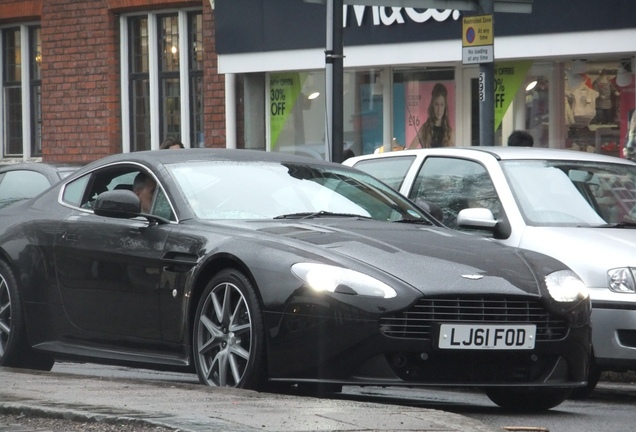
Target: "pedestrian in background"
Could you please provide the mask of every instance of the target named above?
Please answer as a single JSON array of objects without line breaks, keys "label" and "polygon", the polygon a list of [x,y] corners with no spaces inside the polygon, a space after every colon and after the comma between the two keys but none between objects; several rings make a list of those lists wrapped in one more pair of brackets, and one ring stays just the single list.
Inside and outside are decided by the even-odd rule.
[{"label": "pedestrian in background", "polygon": [[508,138],[507,145],[515,147],[533,147],[534,140],[531,134],[526,131],[521,130],[517,130],[512,132]]},{"label": "pedestrian in background", "polygon": [[160,147],[160,149],[183,149],[184,145],[179,141],[172,137],[167,137],[163,142]]}]

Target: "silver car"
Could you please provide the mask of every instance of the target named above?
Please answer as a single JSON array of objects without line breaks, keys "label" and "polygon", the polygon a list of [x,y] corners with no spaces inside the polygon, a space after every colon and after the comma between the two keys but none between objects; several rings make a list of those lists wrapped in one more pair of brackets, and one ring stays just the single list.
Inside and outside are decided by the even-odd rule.
[{"label": "silver car", "polygon": [[571,150],[510,147],[450,147],[444,148],[409,150],[355,157],[343,163],[370,173],[434,213],[447,226],[492,236],[502,243],[551,255],[577,272],[589,288],[592,301],[593,355],[587,389],[578,395],[583,396],[593,390],[602,371],[623,371],[636,369],[636,163],[620,158]]}]

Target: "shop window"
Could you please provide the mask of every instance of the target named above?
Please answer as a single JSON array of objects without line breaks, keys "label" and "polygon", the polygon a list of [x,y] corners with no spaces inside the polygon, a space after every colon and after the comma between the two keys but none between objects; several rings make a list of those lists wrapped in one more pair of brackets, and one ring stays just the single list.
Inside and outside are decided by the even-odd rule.
[{"label": "shop window", "polygon": [[634,85],[630,62],[615,61],[590,61],[576,60],[568,63],[565,72],[565,119],[567,131],[566,147],[584,151],[619,156],[623,155],[621,149],[627,135],[631,113],[634,109]]},{"label": "shop window", "polygon": [[201,13],[193,13],[189,15],[189,38],[188,42],[189,52],[189,84],[190,93],[189,97],[190,107],[190,122],[191,140],[190,142],[192,147],[204,147],[203,112],[203,34],[202,30],[203,26],[202,17]]},{"label": "shop window", "polygon": [[550,98],[549,94],[550,90],[550,75],[547,73],[532,76],[532,79],[526,88],[526,130],[530,132],[533,137],[534,146],[539,147],[549,147],[549,142]]},{"label": "shop window", "polygon": [[180,11],[176,13],[139,15],[123,18],[126,24],[122,26],[122,40],[128,41],[122,54],[122,62],[127,65],[128,73],[123,75],[122,90],[127,96],[123,96],[122,116],[124,123],[124,150],[134,151],[156,149],[167,137],[173,137],[190,147],[203,146],[202,78],[203,72],[202,15],[200,11]]},{"label": "shop window", "polygon": [[[326,143],[329,137],[325,137],[326,103],[324,70],[313,72],[301,72],[273,73],[269,75],[268,121],[269,125],[269,150],[290,152],[321,159],[330,159],[326,154],[330,147]],[[357,155],[371,153],[383,144],[383,87],[380,71],[370,70],[366,71],[345,71],[343,77],[343,149],[345,156]]]},{"label": "shop window", "polygon": [[395,72],[393,82],[393,114],[394,136],[398,144],[407,148],[438,147],[455,145],[455,94],[454,69],[435,69],[423,71],[412,70]]},{"label": "shop window", "polygon": [[40,28],[35,26],[20,26],[3,29],[0,33],[2,52],[0,63],[2,74],[2,104],[0,108],[0,140],[2,144],[3,156],[20,157],[41,156],[41,88],[40,73],[41,51]]}]

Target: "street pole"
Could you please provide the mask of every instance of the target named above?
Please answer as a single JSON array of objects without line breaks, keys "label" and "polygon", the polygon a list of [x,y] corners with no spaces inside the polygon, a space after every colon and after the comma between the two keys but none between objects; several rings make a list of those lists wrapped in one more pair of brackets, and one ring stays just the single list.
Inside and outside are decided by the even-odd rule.
[{"label": "street pole", "polygon": [[326,150],[332,162],[342,163],[344,154],[343,95],[344,91],[343,84],[343,0],[327,0],[327,26],[325,60],[326,64],[326,96],[327,100],[326,123]]},{"label": "street pole", "polygon": [[[495,82],[494,73],[494,62],[480,63],[479,69],[480,71],[479,81],[481,86],[483,86],[482,98],[479,103],[480,109],[480,133],[479,146],[491,146],[495,145],[494,134],[494,86]],[[494,15],[494,0],[479,0],[482,15]]]}]

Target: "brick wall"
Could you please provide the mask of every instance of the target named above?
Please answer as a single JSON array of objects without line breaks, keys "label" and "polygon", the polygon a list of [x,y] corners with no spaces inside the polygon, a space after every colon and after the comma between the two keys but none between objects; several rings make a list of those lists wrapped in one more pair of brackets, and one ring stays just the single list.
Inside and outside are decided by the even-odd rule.
[{"label": "brick wall", "polygon": [[121,152],[119,49],[119,36],[118,21],[114,14],[106,8],[101,0],[78,1],[74,0],[48,0],[43,3],[41,22],[42,54],[42,126],[43,160],[59,162],[88,162],[113,153]]},{"label": "brick wall", "polygon": [[214,14],[209,0],[188,1],[181,0],[0,0],[0,22],[40,21],[42,45],[42,159],[48,162],[85,163],[122,150],[120,85],[119,14],[133,11],[185,7],[203,7],[204,76],[203,117],[206,147],[225,147],[225,100],[224,77],[217,74],[217,59],[214,35]]},{"label": "brick wall", "polygon": [[204,101],[203,116],[205,135],[205,147],[225,148],[225,140],[225,79],[223,75],[218,75],[217,59],[218,59],[215,48],[214,17],[212,9],[209,0],[204,0],[203,7],[203,29],[204,51]]}]

